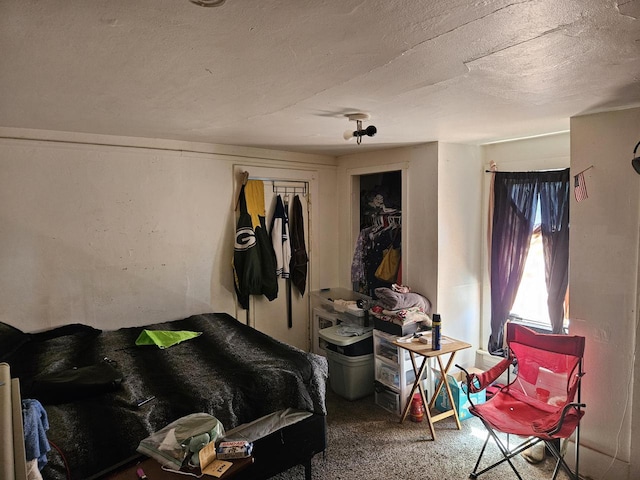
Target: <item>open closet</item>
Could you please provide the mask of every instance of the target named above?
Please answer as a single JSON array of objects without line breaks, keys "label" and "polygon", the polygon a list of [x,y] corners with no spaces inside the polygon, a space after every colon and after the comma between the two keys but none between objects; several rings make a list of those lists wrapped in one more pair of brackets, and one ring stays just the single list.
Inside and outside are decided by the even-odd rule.
[{"label": "open closet", "polygon": [[402,283],[402,170],[391,171],[359,175],[355,177],[354,187],[358,184],[359,195],[358,210],[359,223],[351,267],[351,279],[353,290],[375,298],[375,289],[379,287],[388,287],[394,283]]}]

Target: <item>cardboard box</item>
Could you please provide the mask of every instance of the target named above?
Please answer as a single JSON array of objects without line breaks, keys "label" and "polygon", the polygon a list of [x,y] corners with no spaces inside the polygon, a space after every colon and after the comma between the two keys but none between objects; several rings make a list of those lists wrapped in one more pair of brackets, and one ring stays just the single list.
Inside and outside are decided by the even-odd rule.
[{"label": "cardboard box", "polygon": [[253,443],[245,441],[222,441],[216,448],[217,458],[225,460],[229,459],[249,458],[251,455],[253,447]]},{"label": "cardboard box", "polygon": [[[448,381],[460,420],[469,419],[472,415],[469,411],[469,403],[466,391],[466,378],[464,372],[458,371],[447,375]],[[435,407],[441,412],[450,410],[451,406],[447,395],[446,390],[443,386],[435,402]],[[486,402],[486,390],[479,391],[481,392],[471,394],[471,399],[474,404],[480,404]],[[469,373],[481,373],[482,370],[475,368],[468,368]],[[439,377],[436,382],[436,389],[440,382]],[[462,387],[464,384],[464,391]]]}]

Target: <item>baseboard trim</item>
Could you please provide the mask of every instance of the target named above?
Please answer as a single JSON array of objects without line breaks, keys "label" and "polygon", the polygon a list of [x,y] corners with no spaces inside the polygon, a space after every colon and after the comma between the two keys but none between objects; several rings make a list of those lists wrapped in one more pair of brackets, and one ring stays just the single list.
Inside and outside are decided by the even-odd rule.
[{"label": "baseboard trim", "polygon": [[[595,450],[581,443],[580,452],[580,459],[579,474],[581,479],[586,480],[603,480],[607,479],[626,480],[631,480],[631,467],[630,463],[614,458],[609,455]],[[565,458],[572,469],[575,467],[575,441],[570,441]]]}]

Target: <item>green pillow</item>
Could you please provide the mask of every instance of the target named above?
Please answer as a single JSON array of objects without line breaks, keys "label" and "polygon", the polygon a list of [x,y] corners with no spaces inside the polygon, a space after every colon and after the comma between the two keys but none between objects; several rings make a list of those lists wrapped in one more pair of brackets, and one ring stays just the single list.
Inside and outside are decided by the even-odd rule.
[{"label": "green pillow", "polygon": [[149,330],[145,329],[140,334],[135,343],[137,345],[156,345],[160,348],[167,348],[182,342],[186,340],[194,338],[202,334],[202,332],[182,331]]}]

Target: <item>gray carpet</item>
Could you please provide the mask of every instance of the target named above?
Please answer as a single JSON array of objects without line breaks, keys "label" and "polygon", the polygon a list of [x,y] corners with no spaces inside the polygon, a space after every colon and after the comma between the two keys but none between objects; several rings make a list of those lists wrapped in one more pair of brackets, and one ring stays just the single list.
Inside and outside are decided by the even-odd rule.
[{"label": "gray carpet", "polygon": [[[435,424],[436,442],[431,440],[427,423],[414,423],[408,419],[401,425],[398,417],[375,405],[373,396],[354,401],[348,401],[328,390],[327,397],[328,448],[325,455],[316,455],[312,464],[313,480],[376,480],[399,479],[443,480],[466,479],[472,471],[486,436],[486,431],[477,417],[462,421],[462,430],[457,430],[454,419],[448,418]],[[548,458],[540,464],[532,465],[519,456],[513,460],[523,478],[529,480],[551,478],[555,462]],[[505,463],[478,478],[488,480],[517,478],[507,463]],[[278,480],[293,479],[304,479],[303,467],[297,467],[273,478]],[[495,460],[501,457],[492,440],[484,453]],[[563,480],[568,478],[562,471],[557,478]]]}]

